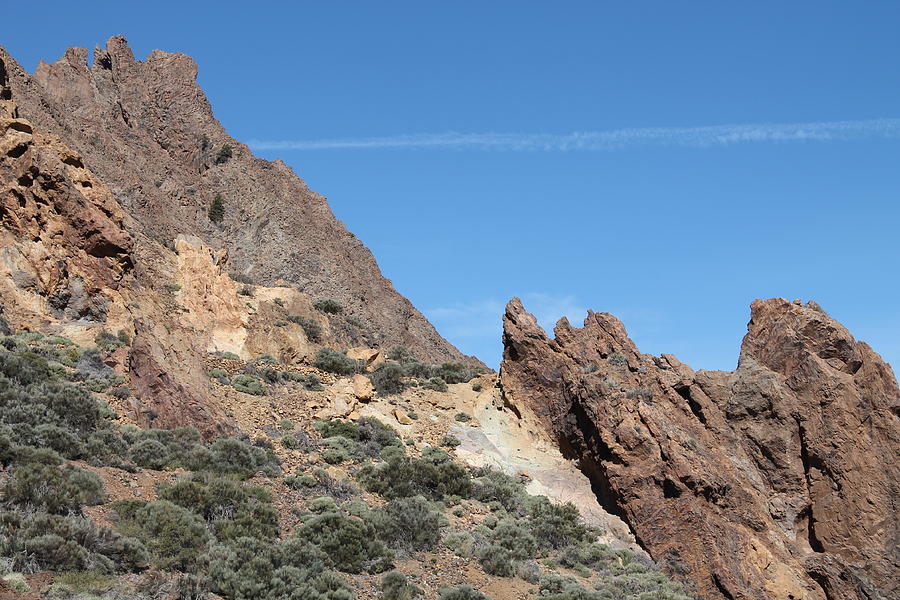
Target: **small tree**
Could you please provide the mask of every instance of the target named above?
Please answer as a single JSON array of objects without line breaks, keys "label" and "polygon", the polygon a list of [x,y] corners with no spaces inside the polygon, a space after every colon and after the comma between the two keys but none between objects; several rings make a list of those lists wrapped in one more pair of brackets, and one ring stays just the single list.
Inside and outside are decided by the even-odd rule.
[{"label": "small tree", "polygon": [[208,216],[211,222],[218,224],[223,220],[225,210],[224,201],[220,194],[216,194],[208,210]]},{"label": "small tree", "polygon": [[216,164],[222,164],[228,161],[233,155],[233,151],[232,146],[226,143],[222,147],[218,153],[215,160]]}]

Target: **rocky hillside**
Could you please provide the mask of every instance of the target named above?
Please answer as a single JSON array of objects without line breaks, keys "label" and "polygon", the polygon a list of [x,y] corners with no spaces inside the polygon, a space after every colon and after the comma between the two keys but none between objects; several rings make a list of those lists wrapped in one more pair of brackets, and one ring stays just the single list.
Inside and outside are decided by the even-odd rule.
[{"label": "rocky hillside", "polygon": [[605,509],[623,518],[642,547],[701,596],[710,599],[886,599],[900,596],[900,555],[898,551],[898,499],[900,495],[900,391],[890,366],[815,304],[774,299],[755,302],[735,372],[695,371],[667,353],[659,357],[641,354],[619,321],[609,314],[589,313],[581,330],[561,319],[551,340],[517,299],[508,304],[504,320],[505,354],[500,379],[506,404],[514,410],[535,411],[541,427],[557,439],[564,455],[578,461]]},{"label": "rocky hillside", "polygon": [[340,301],[348,313],[363,323],[377,345],[404,345],[429,362],[464,359],[382,275],[370,251],[334,217],[325,198],[310,190],[285,164],[255,158],[246,146],[231,138],[215,118],[210,105],[196,81],[197,65],[186,55],[155,51],[144,61],[136,61],[124,38],[118,35],[94,50],[93,66],[88,66],[86,48],[71,48],[54,64],[41,63],[31,76],[0,47],[0,68],[8,94],[17,102],[20,116],[64,143],[103,184],[114,202],[135,219],[134,229],[169,244],[179,234],[194,235],[213,248],[228,250],[230,272],[254,284],[267,285],[284,282],[313,298],[332,298]]}]

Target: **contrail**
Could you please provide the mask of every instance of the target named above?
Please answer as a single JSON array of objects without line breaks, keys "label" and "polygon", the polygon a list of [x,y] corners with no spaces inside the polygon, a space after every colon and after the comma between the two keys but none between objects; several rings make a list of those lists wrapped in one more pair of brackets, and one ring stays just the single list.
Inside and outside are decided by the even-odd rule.
[{"label": "contrail", "polygon": [[278,141],[251,140],[248,145],[255,150],[328,150],[332,149],[473,148],[484,150],[529,151],[611,150],[631,147],[650,146],[706,147],[765,142],[830,141],[858,140],[878,138],[887,139],[900,138],[900,119],[886,118],[882,119],[778,124],[753,124],[686,127],[633,128],[603,131],[586,131],[563,134],[495,133],[454,133],[401,135],[378,137],[335,139],[284,140]]}]

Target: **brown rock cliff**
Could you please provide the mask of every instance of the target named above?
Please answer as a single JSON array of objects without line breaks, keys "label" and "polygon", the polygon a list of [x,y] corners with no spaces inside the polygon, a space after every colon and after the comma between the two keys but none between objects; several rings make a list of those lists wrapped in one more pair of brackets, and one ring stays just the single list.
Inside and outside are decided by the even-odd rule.
[{"label": "brown rock cliff", "polygon": [[755,302],[737,370],[730,372],[695,371],[672,356],[641,355],[620,322],[610,314],[589,313],[581,330],[561,319],[551,340],[515,298],[504,314],[504,356],[500,380],[507,405],[532,409],[568,457],[579,460],[604,507],[628,522],[640,544],[671,573],[689,582],[701,597],[735,599],[876,599],[897,597],[900,592],[900,557],[897,550],[900,471],[897,459],[900,446],[900,393],[890,366],[815,305],[776,299]]}]

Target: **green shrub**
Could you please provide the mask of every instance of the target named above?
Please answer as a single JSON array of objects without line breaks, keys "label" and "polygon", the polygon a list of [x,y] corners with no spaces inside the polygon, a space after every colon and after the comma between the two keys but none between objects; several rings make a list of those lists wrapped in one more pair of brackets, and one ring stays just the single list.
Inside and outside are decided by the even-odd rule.
[{"label": "green shrub", "polygon": [[157,440],[148,438],[140,441],[133,445],[130,449],[130,456],[132,460],[137,466],[150,469],[159,470],[164,469],[170,460],[168,450],[166,446]]},{"label": "green shrub", "polygon": [[385,448],[390,447],[402,448],[402,442],[396,431],[391,427],[385,424],[373,417],[362,417],[357,421],[356,428],[356,438],[359,443],[362,454],[373,457],[379,456]]},{"label": "green shrub", "polygon": [[216,156],[215,161],[216,164],[222,164],[230,160],[233,156],[233,149],[231,145],[226,142],[220,149]]},{"label": "green shrub", "polygon": [[297,438],[293,435],[287,434],[281,437],[281,442],[284,447],[290,449],[300,449],[301,445]]},{"label": "green shrub", "polygon": [[327,495],[339,499],[345,499],[360,495],[359,490],[348,480],[335,478],[323,469],[314,469],[311,476],[307,475],[297,477],[289,481],[285,478],[286,483],[294,489],[298,489],[321,495]]},{"label": "green shrub", "polygon": [[350,460],[350,455],[345,448],[336,448],[332,447],[324,450],[321,454],[321,458],[327,463],[333,465],[339,464]]},{"label": "green shrub", "polygon": [[272,505],[270,492],[265,488],[247,485],[232,479],[207,475],[195,475],[191,478],[160,487],[159,500],[166,500],[199,514],[211,527],[220,542],[245,537],[264,539],[273,539],[278,533],[278,514]]},{"label": "green shrub", "polygon": [[98,526],[88,519],[76,516],[62,516],[31,512],[5,511],[0,513],[0,556],[7,557],[13,569],[28,572],[43,570],[66,571],[83,571],[88,569],[102,573],[137,570],[146,567],[150,557],[143,545],[136,539],[124,537],[112,530]]},{"label": "green shrub", "polygon": [[326,511],[307,520],[297,531],[297,537],[310,541],[323,551],[335,568],[348,572],[357,573],[364,571],[372,573],[383,572],[392,565],[393,553],[378,539],[376,530],[371,523],[357,518],[348,517],[338,511]]},{"label": "green shrub", "polygon": [[36,444],[40,446],[49,448],[63,456],[70,459],[76,459],[81,457],[83,453],[83,447],[81,442],[77,436],[72,432],[57,425],[49,423],[45,423],[34,428],[34,436]]},{"label": "green shrub", "polygon": [[528,559],[533,557],[538,547],[537,541],[527,527],[512,519],[502,519],[492,531],[490,537],[493,544],[509,551],[513,559],[518,560]]},{"label": "green shrub", "polygon": [[506,548],[494,544],[490,544],[481,548],[477,551],[477,556],[481,565],[485,572],[491,575],[502,577],[511,577],[515,576],[518,570],[518,564],[512,551]]},{"label": "green shrub", "polygon": [[280,428],[287,431],[288,430],[293,430],[294,428],[294,424],[291,420],[287,419],[282,419],[279,424]]},{"label": "green shrub", "polygon": [[451,531],[444,536],[443,543],[457,555],[464,558],[472,557],[475,545],[475,539],[471,534],[465,531]]},{"label": "green shrub", "polygon": [[120,330],[117,335],[105,330],[101,330],[95,337],[95,345],[106,352],[111,352],[121,347],[127,346],[131,341],[130,336],[124,330]]},{"label": "green shrub", "polygon": [[243,296],[250,297],[254,297],[254,292],[253,288],[249,285],[244,285],[237,290],[237,294]]},{"label": "green shrub", "polygon": [[261,395],[265,394],[265,389],[259,379],[249,375],[240,374],[235,376],[231,383],[235,390],[244,393],[254,395]]},{"label": "green shrub", "polygon": [[318,480],[312,476],[306,475],[291,475],[284,478],[285,484],[289,487],[296,490],[302,490],[305,488],[312,488],[318,486]]},{"label": "green shrub", "polygon": [[318,299],[313,302],[313,307],[321,312],[331,314],[338,314],[344,311],[344,307],[339,301],[332,299]]},{"label": "green shrub", "polygon": [[63,514],[80,511],[82,506],[97,504],[103,501],[104,497],[102,483],[96,474],[70,465],[59,466],[39,463],[28,463],[16,467],[3,490],[3,498],[6,503],[32,507],[39,507],[48,512],[56,514]]},{"label": "green shrub", "polygon": [[524,509],[524,505],[528,495],[523,484],[516,478],[491,468],[487,467],[476,470],[473,482],[473,498],[486,503],[499,502],[505,510],[513,514],[521,514]]},{"label": "green shrub", "polygon": [[433,507],[431,503],[421,496],[394,499],[375,511],[372,516],[381,538],[393,546],[401,549],[418,551],[423,550],[430,550],[436,546],[440,538],[440,529],[443,518],[442,514]]},{"label": "green shrub", "polygon": [[467,422],[471,421],[471,416],[465,413],[459,412],[454,417],[455,420],[459,422]]},{"label": "green shrub", "polygon": [[419,596],[424,595],[424,591],[417,586],[409,582],[405,576],[397,571],[392,571],[387,573],[382,577],[381,584],[382,595],[380,600],[412,600]]},{"label": "green shrub", "polygon": [[441,377],[432,377],[422,383],[421,387],[432,390],[440,392],[445,392],[449,389],[446,383]]},{"label": "green shrub", "polygon": [[221,194],[216,194],[208,210],[208,217],[210,221],[216,224],[221,223],[224,218],[225,212],[225,204]]},{"label": "green shrub", "polygon": [[336,420],[322,421],[320,420],[313,423],[314,428],[325,438],[339,436],[354,440],[358,440],[358,429],[356,424],[352,422]]},{"label": "green shrub", "polygon": [[365,369],[359,362],[348,357],[344,353],[338,352],[329,348],[322,348],[317,354],[314,362],[314,366],[321,370],[341,375],[351,375]]},{"label": "green shrub", "polygon": [[404,363],[414,359],[412,352],[408,347],[402,346],[394,346],[387,351],[386,356],[388,360],[396,361],[402,363]]},{"label": "green shrub", "polygon": [[477,591],[468,585],[464,584],[450,587],[441,588],[439,591],[439,600],[492,600],[486,595]]},{"label": "green shrub", "polygon": [[226,370],[219,368],[214,368],[208,371],[208,376],[214,379],[222,379],[228,377],[228,373]]},{"label": "green shrub", "polygon": [[558,549],[568,545],[576,544],[586,539],[588,531],[582,522],[578,509],[572,503],[558,504],[552,503],[549,499],[543,496],[536,496],[527,498],[526,505],[526,513],[529,518],[529,525],[534,536],[542,548],[554,548]]},{"label": "green shrub", "polygon": [[231,544],[219,544],[211,547],[204,560],[210,565],[207,572],[209,590],[229,600],[352,600],[352,595],[349,586],[340,576],[326,570],[327,555],[307,541],[295,536],[279,544],[267,544],[251,538],[237,540]]},{"label": "green shrub", "polygon": [[263,468],[273,466],[277,461],[273,454],[258,447],[252,446],[236,439],[228,438],[220,438],[213,442],[210,448],[211,454],[208,470],[221,474],[232,474],[244,478],[250,477]]},{"label": "green shrub", "polygon": [[624,366],[628,364],[627,358],[624,354],[617,352],[613,352],[608,355],[607,359],[608,363],[614,366]]},{"label": "green shrub", "polygon": [[[181,570],[188,570],[195,566],[200,555],[207,545],[209,538],[204,521],[195,513],[183,507],[166,500],[147,502],[133,513],[133,518],[127,518],[128,510],[119,513],[123,520],[123,531],[140,539],[151,553],[155,565],[163,569],[175,568]],[[119,503],[114,503],[114,509]]]},{"label": "green shrub", "polygon": [[401,393],[405,387],[403,380],[405,373],[402,367],[397,363],[388,361],[381,364],[369,377],[375,389],[380,396],[386,396]]},{"label": "green shrub", "polygon": [[320,324],[312,319],[305,318],[298,315],[288,315],[285,319],[300,326],[303,330],[308,340],[313,343],[321,343],[323,336],[323,330]]},{"label": "green shrub", "polygon": [[471,480],[466,470],[452,461],[446,453],[436,450],[421,459],[414,459],[401,454],[395,454],[381,464],[364,466],[358,473],[359,480],[366,489],[390,499],[421,495],[427,498],[439,500],[447,496],[467,497],[471,491]]},{"label": "green shrub", "polygon": [[462,443],[458,438],[451,434],[448,434],[443,437],[440,443],[442,446],[452,448],[458,447]]},{"label": "green shrub", "polygon": [[93,571],[68,571],[59,574],[55,579],[55,583],[65,586],[73,591],[77,593],[84,593],[101,592],[110,587],[115,583],[115,579],[105,574]]}]

